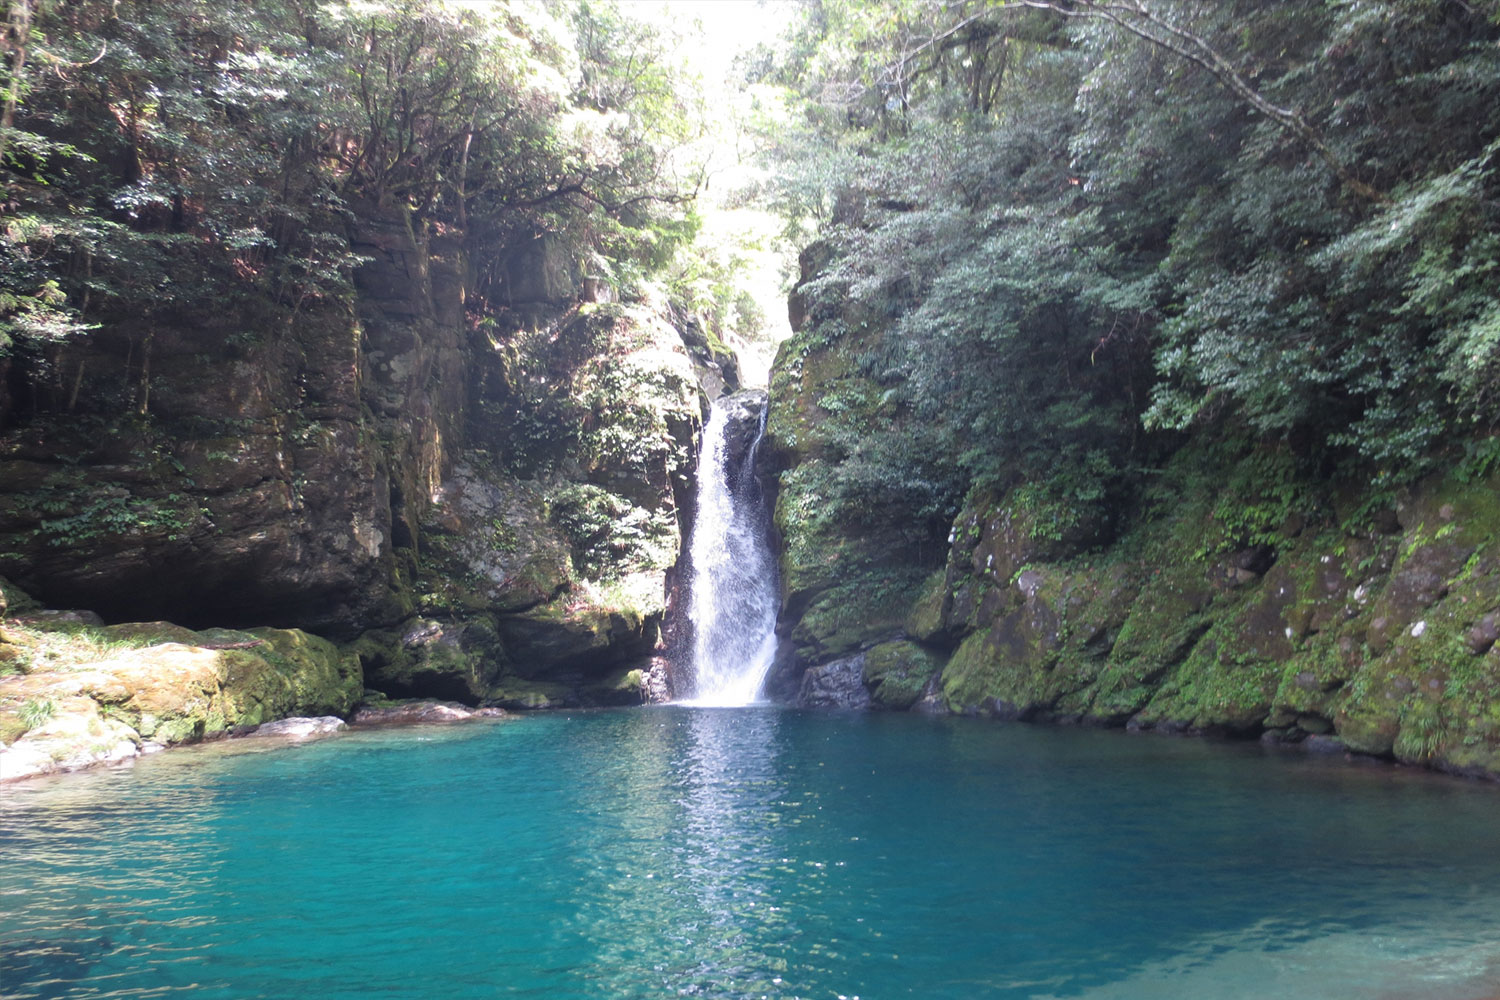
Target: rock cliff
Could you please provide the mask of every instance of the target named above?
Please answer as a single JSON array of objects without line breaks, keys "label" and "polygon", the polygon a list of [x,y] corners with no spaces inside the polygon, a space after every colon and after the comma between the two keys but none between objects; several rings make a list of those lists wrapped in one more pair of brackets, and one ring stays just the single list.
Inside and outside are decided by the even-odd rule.
[{"label": "rock cliff", "polygon": [[10,357],[0,407],[0,571],[50,606],[90,608],[111,622],[169,619],[190,627],[298,627],[351,645],[367,685],[394,694],[530,705],[639,698],[640,672],[654,648],[692,494],[692,464],[708,388],[734,383],[733,361],[694,329],[687,344],[657,303],[615,303],[556,248],[539,239],[499,252],[505,301],[475,303],[464,242],[453,234],[423,235],[400,210],[353,205],[349,244],[360,257],[349,299],[309,304],[271,301],[247,281],[238,297],[191,304],[149,323],[122,314],[39,355]]},{"label": "rock cliff", "polygon": [[[858,360],[879,349],[883,318],[794,297],[792,310],[802,329],[782,347],[773,375],[767,471],[780,480],[775,522],[783,538],[782,652],[776,689],[782,698],[858,705],[864,692],[831,694],[829,681],[860,663],[865,690],[876,706],[1033,720],[1219,734],[1363,753],[1463,773],[1500,776],[1500,482],[1486,464],[1456,460],[1450,472],[1394,493],[1361,484],[1293,475],[1278,446],[1215,439],[1212,427],[1179,445],[1109,533],[1062,531],[1024,488],[1001,495],[973,490],[952,522],[936,526],[908,514],[901,498],[860,486],[860,435],[907,420]],[[819,268],[816,251],[804,257],[804,280]]]}]

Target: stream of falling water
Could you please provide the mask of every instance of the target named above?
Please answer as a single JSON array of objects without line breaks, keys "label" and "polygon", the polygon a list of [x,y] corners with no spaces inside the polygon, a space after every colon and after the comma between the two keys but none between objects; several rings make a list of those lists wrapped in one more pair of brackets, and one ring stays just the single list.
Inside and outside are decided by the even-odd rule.
[{"label": "stream of falling water", "polygon": [[775,561],[769,545],[769,512],[755,472],[756,455],[766,426],[766,401],[763,392],[724,397],[714,403],[704,434],[698,469],[699,496],[690,549],[689,617],[694,629],[692,704],[732,707],[756,702],[776,649],[775,626],[779,600]]}]

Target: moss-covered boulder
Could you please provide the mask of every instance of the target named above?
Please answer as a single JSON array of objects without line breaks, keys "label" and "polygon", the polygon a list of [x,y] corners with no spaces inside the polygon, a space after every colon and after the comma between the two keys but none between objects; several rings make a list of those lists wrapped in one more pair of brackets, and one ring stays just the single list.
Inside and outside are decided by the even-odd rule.
[{"label": "moss-covered boulder", "polygon": [[428,697],[478,704],[505,666],[503,646],[489,616],[475,616],[465,621],[420,617],[409,619],[399,629],[369,631],[347,647],[361,662],[367,685],[398,697]]},{"label": "moss-covered boulder", "polygon": [[190,631],[166,622],[102,626],[13,623],[8,633],[25,658],[24,671],[0,676],[0,742],[0,776],[9,779],[133,756],[146,741],[162,744],[188,742],[292,716],[348,715],[363,693],[363,680],[358,657],[321,638],[296,630],[271,629]]},{"label": "moss-covered boulder", "polygon": [[[1227,559],[1214,545],[1213,502],[1180,504],[1175,511],[1144,523],[1115,546],[1082,560],[1028,562],[1008,583],[990,569],[1012,558],[1014,550],[982,544],[985,521],[969,513],[959,516],[941,604],[928,592],[910,620],[928,619],[924,635],[957,632],[963,638],[940,676],[948,709],[1032,718],[1076,718],[1108,724],[1269,737],[1280,742],[1312,742],[1467,773],[1500,773],[1500,653],[1500,508],[1493,483],[1437,478],[1408,493],[1392,526],[1311,529],[1302,521],[1274,546]],[[939,607],[942,629],[930,622]]]},{"label": "moss-covered boulder", "polygon": [[866,651],[864,657],[864,680],[871,693],[874,704],[884,708],[903,710],[911,708],[923,694],[941,665],[941,660],[928,650],[910,641],[899,640],[875,645]]}]

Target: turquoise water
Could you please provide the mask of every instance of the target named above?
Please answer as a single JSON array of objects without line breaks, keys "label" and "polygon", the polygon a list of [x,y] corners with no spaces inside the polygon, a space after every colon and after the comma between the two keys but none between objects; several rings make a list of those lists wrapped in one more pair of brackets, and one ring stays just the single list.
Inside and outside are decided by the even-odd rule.
[{"label": "turquoise water", "polygon": [[1500,787],[1201,741],[890,715],[817,715],[770,709],[665,709],[539,715],[492,724],[366,732],[274,751],[245,741],[148,757],[129,770],[80,774],[0,790],[0,997],[852,998],[1107,997],[1481,998],[1500,991]]}]

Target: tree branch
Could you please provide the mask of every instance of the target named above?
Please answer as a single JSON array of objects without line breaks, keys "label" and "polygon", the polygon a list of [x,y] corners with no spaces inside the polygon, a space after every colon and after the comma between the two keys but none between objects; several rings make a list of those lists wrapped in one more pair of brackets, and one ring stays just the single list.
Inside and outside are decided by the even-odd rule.
[{"label": "tree branch", "polygon": [[1066,17],[1098,17],[1109,21],[1125,31],[1202,68],[1238,97],[1310,147],[1324,162],[1344,187],[1361,198],[1388,205],[1390,197],[1357,177],[1298,110],[1275,104],[1253,87],[1229,60],[1202,37],[1153,13],[1141,0],[1007,0],[1006,4],[1050,10]]}]

